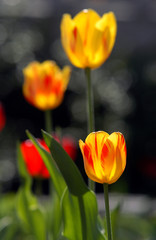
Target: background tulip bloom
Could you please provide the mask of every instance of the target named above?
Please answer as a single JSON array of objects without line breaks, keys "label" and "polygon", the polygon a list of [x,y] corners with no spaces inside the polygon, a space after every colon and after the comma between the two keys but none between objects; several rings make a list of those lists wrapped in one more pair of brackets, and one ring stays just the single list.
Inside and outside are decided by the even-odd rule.
[{"label": "background tulip bloom", "polygon": [[41,110],[46,110],[53,109],[57,107],[62,103],[64,95],[64,93],[67,87],[69,81],[70,75],[71,70],[69,66],[65,66],[62,71],[60,69],[56,64],[54,61],[46,61],[42,63],[36,62],[34,62],[30,63],[23,71],[24,77],[23,92],[24,96],[29,103],[30,103]]},{"label": "background tulip bloom", "polygon": [[96,68],[103,64],[105,60],[109,57],[115,42],[117,27],[116,19],[113,12],[106,13],[101,18],[94,10],[90,9],[86,10],[86,9],[77,14],[72,20],[71,16],[68,14],[64,14],[61,23],[61,36],[62,44],[67,55],[72,64],[80,68]]},{"label": "background tulip bloom", "polygon": [[123,172],[125,168],[126,164],[126,145],[124,137],[121,133],[117,132],[115,132],[110,135],[107,133],[103,131],[98,131],[100,132],[94,132],[89,134],[86,139],[85,143],[81,140],[79,141],[79,145],[83,156],[85,171],[89,178],[94,181],[100,183],[106,183],[110,184],[116,182]]},{"label": "background tulip bloom", "polygon": [[[20,146],[21,146],[21,149],[24,160],[25,161],[28,172],[32,177],[49,178],[50,176],[48,171],[41,157],[36,148],[32,142],[30,139],[23,141]],[[75,160],[76,156],[76,145],[74,141],[71,137],[64,137],[61,139],[61,144],[64,149],[73,160]],[[38,141],[44,149],[45,148],[49,153],[50,151],[48,147],[43,139],[38,139]],[[54,138],[59,142],[60,142],[59,138],[55,135]]]},{"label": "background tulip bloom", "polygon": [[[31,140],[27,140],[23,142],[22,142],[20,146],[21,146],[21,149],[24,161],[25,161],[28,172],[32,177],[47,178],[51,177],[41,157],[33,143],[32,144]],[[49,150],[47,146],[43,140],[39,139],[38,140],[38,142],[44,147],[48,152]]]},{"label": "background tulip bloom", "polygon": [[4,127],[6,122],[6,118],[4,110],[2,103],[0,103],[0,132]]}]

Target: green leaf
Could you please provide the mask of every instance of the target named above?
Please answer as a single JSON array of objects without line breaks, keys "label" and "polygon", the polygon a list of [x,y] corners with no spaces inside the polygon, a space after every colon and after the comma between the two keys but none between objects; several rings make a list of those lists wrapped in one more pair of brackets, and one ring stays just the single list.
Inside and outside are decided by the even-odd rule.
[{"label": "green leaf", "polygon": [[18,190],[17,197],[17,207],[18,215],[25,225],[28,230],[35,236],[37,240],[41,240],[46,239],[46,229],[45,218],[41,209],[35,197],[31,192],[31,179],[27,173],[19,144],[18,147],[18,158],[19,170],[21,175],[24,179],[25,180],[23,183],[22,187]]},{"label": "green leaf", "polygon": [[18,214],[20,218],[23,222],[28,230],[33,234],[35,235],[38,240],[42,240],[46,238],[46,230],[45,219],[43,213],[40,208],[37,202],[37,200],[26,188],[20,187],[22,188],[18,191],[17,200],[17,206]]},{"label": "green leaf", "polygon": [[51,193],[50,200],[50,204],[48,204],[47,217],[47,227],[50,231],[52,233],[48,233],[51,234],[53,237],[53,239],[59,239],[57,238],[60,232],[60,229],[62,225],[62,214],[60,204],[61,199],[64,191],[66,187],[67,187],[63,177],[58,168],[50,153],[45,150],[34,137],[29,131],[26,131],[27,134],[29,138],[33,143],[37,150],[41,156],[49,172],[51,177],[50,188]]},{"label": "green leaf", "polygon": [[30,188],[32,181],[32,180],[26,168],[26,165],[23,158],[20,146],[20,143],[18,143],[17,146],[17,152],[18,168],[20,176],[24,182],[25,185],[26,183],[27,188]]},{"label": "green leaf", "polygon": [[105,240],[105,238],[103,234],[100,230],[98,226],[98,213],[96,197],[94,193],[88,190],[85,194],[78,196],[71,194],[67,189],[62,200],[63,218],[64,225],[63,236],[67,238],[67,239],[82,240]]},{"label": "green leaf", "polygon": [[85,183],[83,178],[78,169],[76,165],[66,152],[58,142],[50,135],[44,131],[42,131],[43,136],[45,140],[45,141],[49,148],[55,161],[61,172],[68,186],[70,192],[74,195],[80,195],[84,194],[89,190]]},{"label": "green leaf", "polygon": [[119,203],[111,212],[111,220],[112,230],[113,238],[115,239],[117,229],[117,225],[120,213],[120,212],[121,207]]},{"label": "green leaf", "polygon": [[54,186],[60,198],[61,198],[64,191],[66,187],[66,184],[58,168],[57,167],[55,162],[52,157],[50,153],[45,150],[38,142],[34,137],[29,131],[26,131],[27,135],[32,141],[36,148],[40,154],[49,172]]},{"label": "green leaf", "polygon": [[105,240],[103,233],[99,230],[98,215],[97,202],[95,194],[89,190],[82,177],[77,167],[73,161],[57,141],[48,134],[46,132],[42,131],[45,140],[47,144],[51,151],[52,155],[66,182],[68,187],[65,191],[62,200],[63,222],[64,223],[63,228],[63,237],[68,239],[81,240]]},{"label": "green leaf", "polygon": [[49,230],[49,236],[48,240],[52,239],[53,240],[58,240],[58,238],[61,234],[62,220],[62,214],[60,201],[61,201],[58,194],[57,193],[53,187],[52,190],[51,194],[45,204],[44,203],[46,210],[47,223],[47,227]]}]

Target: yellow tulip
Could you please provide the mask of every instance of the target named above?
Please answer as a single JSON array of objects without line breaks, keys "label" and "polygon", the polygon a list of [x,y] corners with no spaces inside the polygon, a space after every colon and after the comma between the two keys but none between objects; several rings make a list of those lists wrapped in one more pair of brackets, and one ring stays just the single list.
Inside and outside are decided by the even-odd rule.
[{"label": "yellow tulip", "polygon": [[126,164],[126,145],[124,137],[121,133],[117,132],[115,132],[110,135],[107,133],[103,131],[98,131],[100,132],[94,132],[89,134],[86,139],[84,144],[83,140],[79,140],[79,144],[83,157],[85,170],[88,177],[92,180],[99,183],[106,183],[110,184],[116,182],[123,172],[125,168]]},{"label": "yellow tulip", "polygon": [[102,65],[106,60],[109,56],[111,52],[115,42],[116,35],[117,29],[117,25],[115,16],[113,12],[109,12],[100,17],[94,10],[90,9],[85,9],[77,14],[72,20],[71,16],[68,14],[64,14],[62,18],[61,25],[61,39],[63,47],[69,59],[74,66],[81,68],[96,68]]},{"label": "yellow tulip", "polygon": [[24,78],[23,91],[24,96],[28,102],[37,108],[41,110],[44,110],[53,109],[59,106],[62,102],[64,97],[64,93],[67,87],[69,81],[70,75],[71,70],[69,66],[65,66],[62,71],[54,61],[45,61],[42,63],[36,62],[31,62],[27,67],[23,69]]}]

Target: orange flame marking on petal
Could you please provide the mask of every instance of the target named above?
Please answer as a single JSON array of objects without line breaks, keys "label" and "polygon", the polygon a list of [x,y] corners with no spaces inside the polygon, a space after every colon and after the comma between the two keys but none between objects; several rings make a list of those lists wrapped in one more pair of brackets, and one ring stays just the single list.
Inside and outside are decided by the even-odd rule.
[{"label": "orange flame marking on petal", "polygon": [[107,146],[105,143],[102,149],[101,158],[101,166],[104,170],[105,161],[106,156],[107,157],[109,151]]},{"label": "orange flame marking on petal", "polygon": [[127,154],[127,151],[124,137],[125,136],[121,135],[120,143],[119,141],[119,137],[118,139],[118,143],[119,147],[122,147],[120,148],[124,147],[125,154]]},{"label": "orange flame marking on petal", "polygon": [[89,148],[86,144],[83,149],[85,157],[86,157],[88,163],[91,167],[94,172],[95,172],[94,167],[93,161],[90,151],[90,149]]},{"label": "orange flame marking on petal", "polygon": [[105,37],[103,37],[103,42],[104,48],[107,54],[108,50],[108,45]]},{"label": "orange flame marking on petal", "polygon": [[74,40],[75,41],[71,41],[71,44],[70,42],[72,52],[75,52],[76,41],[77,37],[77,27],[74,27],[73,31],[71,32],[73,32]]},{"label": "orange flame marking on petal", "polygon": [[85,46],[87,43],[88,32],[89,26],[89,21],[87,19],[85,30],[84,44]]},{"label": "orange flame marking on petal", "polygon": [[75,27],[73,31],[73,34],[76,41],[77,35],[77,27]]},{"label": "orange flame marking on petal", "polygon": [[108,154],[109,151],[107,145],[105,143],[102,149],[102,151],[101,158],[103,162],[105,157],[106,158]]},{"label": "orange flame marking on petal", "polygon": [[98,153],[97,140],[97,136],[95,132],[95,152],[97,157],[98,157]]},{"label": "orange flame marking on petal", "polygon": [[58,94],[60,93],[61,95],[62,91],[62,86],[61,82],[58,82],[54,91],[57,95]]},{"label": "orange flame marking on petal", "polygon": [[121,137],[121,144],[123,145],[125,142],[123,135]]},{"label": "orange flame marking on petal", "polygon": [[52,81],[52,77],[47,75],[46,77],[45,75],[44,83],[46,88],[49,87],[49,86]]}]

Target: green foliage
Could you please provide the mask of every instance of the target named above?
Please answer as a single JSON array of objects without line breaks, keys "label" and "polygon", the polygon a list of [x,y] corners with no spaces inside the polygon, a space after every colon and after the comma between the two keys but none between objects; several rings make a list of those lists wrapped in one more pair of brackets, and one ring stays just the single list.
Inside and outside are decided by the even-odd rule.
[{"label": "green foliage", "polygon": [[[42,157],[50,173],[50,196],[45,200],[38,202],[37,198],[31,191],[32,180],[28,173],[21,152],[19,144],[18,147],[18,163],[19,171],[22,181],[18,193],[13,195],[3,195],[0,199],[0,239],[10,240],[14,239],[19,240],[74,240],[106,240],[105,231],[105,222],[102,216],[98,216],[98,209],[96,196],[93,192],[89,190],[73,160],[71,159],[58,142],[53,139],[51,135],[43,131],[43,136],[51,152],[51,154],[44,149],[32,135],[27,131],[29,137]],[[117,206],[111,213],[112,227],[114,240],[147,240],[145,239],[154,240],[155,238],[156,217],[146,219],[143,217],[139,217],[131,215],[126,215],[120,212],[120,206]]]},{"label": "green foliage", "polygon": [[137,216],[130,214],[122,214],[120,213],[118,217],[118,219],[116,229],[116,238],[115,236],[114,240],[124,240],[125,238],[125,236],[127,236],[126,238],[127,240],[136,239],[140,240],[147,239],[153,240],[155,235],[153,234],[155,228],[150,219],[146,218],[145,216],[141,217],[142,216]]},{"label": "green foliage", "polygon": [[62,197],[62,201],[63,223],[63,230],[62,235],[68,239],[81,240],[105,240],[104,236],[98,227],[98,213],[96,197],[94,193],[88,189],[78,169],[73,161],[57,141],[44,131],[42,131],[45,140],[58,167],[61,173],[65,180],[67,187]]},{"label": "green foliage", "polygon": [[89,190],[84,181],[78,169],[73,161],[59,143],[50,135],[44,131],[42,131],[43,136],[50,150],[54,160],[56,163],[66,183],[68,187],[70,192],[74,195],[81,195],[85,193]]},{"label": "green foliage", "polygon": [[18,215],[21,220],[26,228],[39,240],[42,240],[46,238],[46,231],[45,218],[40,206],[39,205],[36,197],[32,194],[31,189],[31,179],[27,172],[21,152],[20,147],[19,145],[18,148],[18,164],[20,176],[23,177],[23,183],[19,190],[17,194],[17,209]]},{"label": "green foliage", "polygon": [[50,153],[45,150],[38,142],[34,137],[29,131],[26,131],[27,134],[30,139],[33,143],[40,154],[50,174],[53,186],[61,199],[61,197],[66,187],[66,184],[63,178],[63,177],[60,172],[54,160],[50,154]]}]

